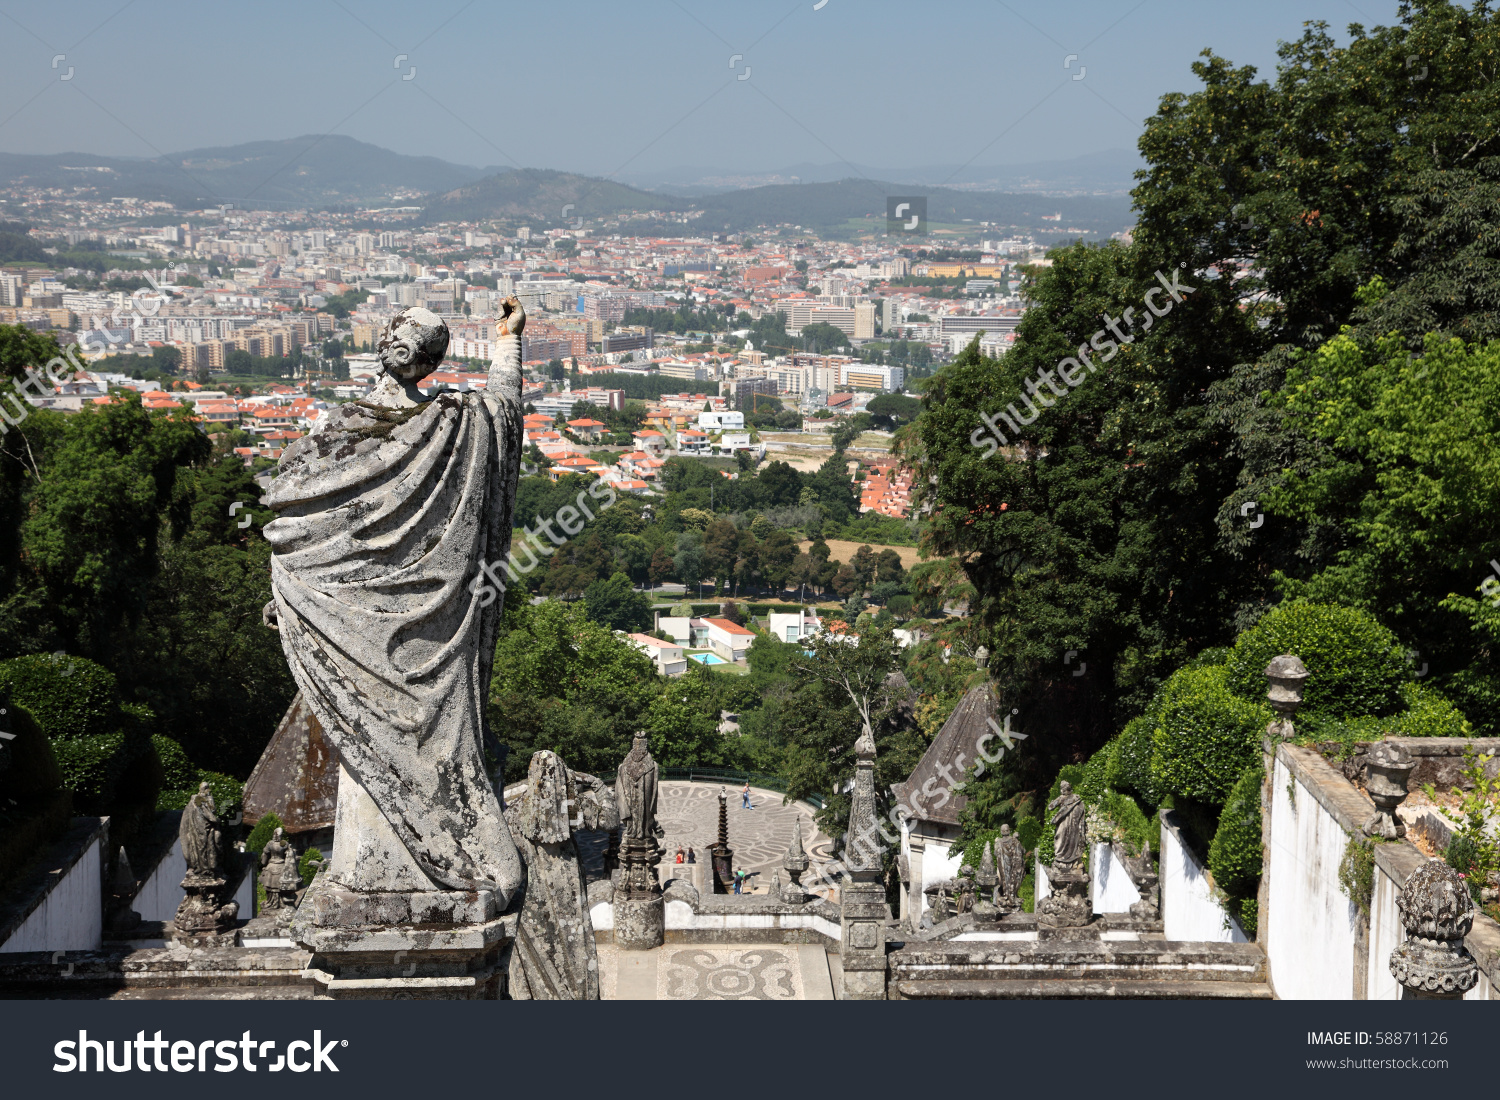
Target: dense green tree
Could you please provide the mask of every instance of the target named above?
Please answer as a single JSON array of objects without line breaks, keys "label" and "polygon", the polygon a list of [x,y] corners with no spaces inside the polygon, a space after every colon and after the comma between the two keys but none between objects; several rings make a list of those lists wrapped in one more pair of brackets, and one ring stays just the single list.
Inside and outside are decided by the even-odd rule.
[{"label": "dense green tree", "polygon": [[584,592],[584,601],[588,616],[595,621],[612,629],[633,632],[648,630],[651,624],[651,605],[646,596],[634,590],[629,578],[623,573],[616,573],[607,579],[600,578],[591,583]]}]

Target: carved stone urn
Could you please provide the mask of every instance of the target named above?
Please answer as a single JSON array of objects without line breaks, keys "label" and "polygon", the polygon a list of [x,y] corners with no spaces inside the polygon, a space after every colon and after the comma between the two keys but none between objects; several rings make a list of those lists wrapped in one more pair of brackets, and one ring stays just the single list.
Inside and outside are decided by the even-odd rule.
[{"label": "carved stone urn", "polygon": [[1381,741],[1370,748],[1365,769],[1367,791],[1376,807],[1376,812],[1362,827],[1367,836],[1378,836],[1388,840],[1405,837],[1406,827],[1396,814],[1397,807],[1405,800],[1408,794],[1410,775],[1415,765],[1410,753],[1404,747],[1390,741]]},{"label": "carved stone urn", "polygon": [[1302,702],[1304,686],[1310,674],[1299,657],[1289,654],[1283,654],[1272,659],[1264,672],[1270,684],[1267,696],[1268,701],[1278,720],[1273,726],[1274,733],[1283,739],[1293,736],[1292,718]]},{"label": "carved stone urn", "polygon": [[1393,950],[1389,961],[1390,971],[1403,988],[1403,999],[1460,999],[1478,983],[1478,965],[1463,943],[1473,923],[1474,909],[1466,881],[1459,873],[1436,858],[1415,870],[1401,891],[1396,902],[1408,939]]}]

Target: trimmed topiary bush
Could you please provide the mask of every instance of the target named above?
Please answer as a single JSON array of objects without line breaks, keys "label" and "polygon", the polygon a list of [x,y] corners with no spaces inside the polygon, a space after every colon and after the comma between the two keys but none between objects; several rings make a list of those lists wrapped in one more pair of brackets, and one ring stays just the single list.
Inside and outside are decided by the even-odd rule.
[{"label": "trimmed topiary bush", "polygon": [[198,771],[177,742],[162,735],[155,735],[151,739],[162,765],[162,792],[164,797],[171,793],[196,790]]},{"label": "trimmed topiary bush", "polygon": [[55,742],[110,735],[120,727],[121,719],[114,673],[85,658],[63,655],[35,654],[0,661],[0,691],[30,712],[48,738]]},{"label": "trimmed topiary bush", "polygon": [[1393,715],[1406,705],[1400,689],[1412,680],[1407,656],[1393,634],[1369,613],[1353,608],[1296,600],[1281,604],[1240,636],[1227,661],[1229,687],[1244,699],[1263,700],[1267,687],[1264,670],[1274,656],[1291,653],[1301,658],[1309,673],[1299,720],[1306,714],[1322,714],[1335,718]]},{"label": "trimmed topiary bush", "polygon": [[79,813],[94,816],[108,815],[113,808],[120,783],[130,760],[123,733],[118,731],[104,735],[51,742],[65,787],[73,792],[75,808]]},{"label": "trimmed topiary bush", "polygon": [[1165,683],[1155,703],[1157,721],[1152,733],[1151,777],[1161,792],[1221,805],[1244,770],[1254,762],[1259,751],[1262,734],[1273,717],[1268,705],[1251,702],[1229,690],[1227,670],[1223,665],[1181,669]]},{"label": "trimmed topiary bush", "polygon": [[260,818],[245,840],[245,851],[258,855],[263,851],[265,846],[274,836],[275,829],[283,827],[283,823],[276,814],[268,812]]},{"label": "trimmed topiary bush", "polygon": [[1259,764],[1246,769],[1230,791],[1219,820],[1219,825],[1209,850],[1209,869],[1220,888],[1230,895],[1242,898],[1255,894],[1262,868],[1262,827],[1260,798],[1264,772]]},{"label": "trimmed topiary bush", "polygon": [[1119,787],[1136,792],[1150,805],[1159,805],[1166,792],[1159,788],[1152,775],[1151,764],[1154,741],[1155,715],[1154,710],[1130,720],[1116,739],[1116,769]]},{"label": "trimmed topiary bush", "polygon": [[27,868],[42,848],[66,830],[72,810],[71,794],[62,784],[62,774],[51,745],[26,709],[6,700],[4,714],[0,716],[0,730],[13,736],[0,742],[0,891]]}]

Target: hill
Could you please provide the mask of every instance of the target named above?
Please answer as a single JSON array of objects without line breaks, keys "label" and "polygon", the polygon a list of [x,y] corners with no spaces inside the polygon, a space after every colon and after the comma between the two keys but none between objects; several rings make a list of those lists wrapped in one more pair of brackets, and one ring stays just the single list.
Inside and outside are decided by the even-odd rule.
[{"label": "hill", "polygon": [[40,155],[0,153],[0,179],[12,185],[82,190],[102,197],[127,196],[149,201],[167,201],[185,209],[230,203],[255,208],[313,207],[389,201],[400,195],[412,196],[446,191],[489,174],[495,170],[456,165],[434,157],[407,156],[342,135],[304,135],[297,138],[191,150],[155,158],[118,158],[79,153]]}]

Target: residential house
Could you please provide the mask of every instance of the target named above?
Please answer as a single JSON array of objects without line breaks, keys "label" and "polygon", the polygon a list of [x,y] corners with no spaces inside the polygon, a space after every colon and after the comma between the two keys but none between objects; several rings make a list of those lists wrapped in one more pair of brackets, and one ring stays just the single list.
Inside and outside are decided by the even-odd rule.
[{"label": "residential house", "polygon": [[755,633],[724,618],[705,618],[703,622],[706,628],[706,640],[709,649],[727,661],[739,661],[744,660],[746,652],[754,640]]},{"label": "residential house", "polygon": [[627,638],[633,645],[650,656],[660,673],[665,676],[675,676],[683,674],[687,668],[687,662],[681,645],[640,633],[630,633]]}]

